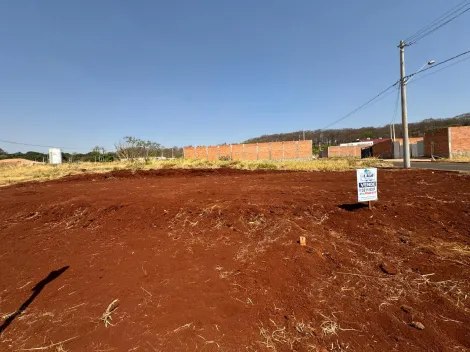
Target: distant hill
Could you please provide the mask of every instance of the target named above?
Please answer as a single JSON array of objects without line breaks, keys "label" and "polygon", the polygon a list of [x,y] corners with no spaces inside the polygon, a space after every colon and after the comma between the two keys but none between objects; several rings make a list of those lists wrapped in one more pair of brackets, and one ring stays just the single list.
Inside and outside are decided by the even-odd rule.
[{"label": "distant hill", "polygon": [[[333,145],[350,142],[360,139],[371,138],[390,138],[390,126],[386,125],[381,127],[370,127],[352,128],[305,131],[305,139],[314,141],[314,145],[322,144]],[[410,137],[418,137],[423,136],[426,131],[442,127],[457,126],[470,126],[470,113],[466,113],[455,117],[440,119],[431,118],[423,120],[419,122],[409,124],[409,133]],[[264,135],[246,140],[245,143],[254,143],[283,141],[289,141],[303,139],[303,131],[296,131],[287,133]],[[396,137],[400,138],[402,134],[401,127],[401,123],[396,123],[395,128]]]}]

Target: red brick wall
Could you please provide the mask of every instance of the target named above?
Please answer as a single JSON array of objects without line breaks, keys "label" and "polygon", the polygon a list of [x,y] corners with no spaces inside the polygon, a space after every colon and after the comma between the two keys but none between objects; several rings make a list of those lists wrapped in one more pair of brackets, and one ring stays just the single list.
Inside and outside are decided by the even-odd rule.
[{"label": "red brick wall", "polygon": [[295,159],[298,157],[297,148],[298,145],[296,141],[292,141],[288,142],[284,142],[284,159]]},{"label": "red brick wall", "polygon": [[230,145],[221,145],[220,148],[220,157],[224,157],[224,159],[230,159],[231,157],[231,151]]},{"label": "red brick wall", "polygon": [[242,149],[242,144],[233,144],[232,147],[232,160],[243,160]]},{"label": "red brick wall", "polygon": [[328,156],[329,158],[334,157],[361,157],[361,151],[363,147],[361,146],[331,146],[329,147],[328,148]]},{"label": "red brick wall", "polygon": [[470,126],[462,126],[458,127],[450,127],[451,138],[450,138],[451,156],[455,155],[470,154]]},{"label": "red brick wall", "polygon": [[207,147],[208,151],[208,160],[212,161],[216,161],[219,160],[219,156],[218,155],[219,151],[217,146],[209,146]]},{"label": "red brick wall", "polygon": [[272,142],[271,145],[271,159],[274,160],[282,160],[283,158],[283,154],[282,150],[283,146],[283,142]]},{"label": "red brick wall", "polygon": [[196,159],[205,159],[207,158],[206,151],[206,147],[202,146],[198,146],[200,147],[196,147]]},{"label": "red brick wall", "polygon": [[390,139],[385,139],[381,142],[377,143],[372,146],[372,155],[373,157],[384,158],[393,158],[393,149],[392,140]]},{"label": "red brick wall", "polygon": [[432,131],[425,132],[424,141],[424,153],[426,157],[431,157],[432,149],[432,144],[434,141],[433,155],[444,157],[449,157],[449,147],[448,132],[448,128],[443,128]]},{"label": "red brick wall", "polygon": [[[207,147],[207,156],[206,153],[206,147],[199,147],[195,148],[191,147],[184,148],[185,159],[202,159],[217,160],[221,157],[233,158],[231,160],[270,160],[295,159],[299,158],[306,159],[311,159],[312,155],[312,140],[300,141],[279,142],[250,144],[239,144],[218,146],[211,146]],[[232,152],[230,154],[230,148],[232,148]]]},{"label": "red brick wall", "polygon": [[243,160],[257,160],[257,144],[244,144],[244,153]]},{"label": "red brick wall", "polygon": [[310,140],[307,140],[303,141],[299,141],[299,158],[306,159],[311,159],[312,157],[312,141]]},{"label": "red brick wall", "polygon": [[184,158],[188,160],[193,159],[194,159],[194,147],[186,147],[182,150],[184,150]]},{"label": "red brick wall", "polygon": [[258,159],[261,160],[269,160],[271,159],[270,155],[270,151],[271,143],[259,143],[258,146]]}]

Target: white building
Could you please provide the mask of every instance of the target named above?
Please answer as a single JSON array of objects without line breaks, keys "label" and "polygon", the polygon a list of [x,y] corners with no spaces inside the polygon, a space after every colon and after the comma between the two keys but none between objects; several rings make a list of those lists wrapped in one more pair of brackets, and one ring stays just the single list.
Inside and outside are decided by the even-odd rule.
[{"label": "white building", "polygon": [[49,148],[49,164],[55,165],[63,163],[62,162],[62,154],[61,149],[57,148]]}]

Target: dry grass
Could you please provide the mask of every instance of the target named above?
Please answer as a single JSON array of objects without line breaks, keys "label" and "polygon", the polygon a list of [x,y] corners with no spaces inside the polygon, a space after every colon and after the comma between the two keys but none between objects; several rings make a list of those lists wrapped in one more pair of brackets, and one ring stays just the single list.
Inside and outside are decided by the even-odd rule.
[{"label": "dry grass", "polygon": [[118,299],[115,299],[115,300],[111,302],[104,313],[100,319],[101,320],[104,322],[105,327],[111,326],[115,326],[111,323],[112,318],[112,314],[118,307],[119,306],[114,306],[118,301]]},{"label": "dry grass", "polygon": [[455,155],[451,157],[453,158],[447,158],[437,159],[438,162],[470,162],[470,155]]},{"label": "dry grass", "polygon": [[41,347],[27,348],[23,348],[19,350],[24,351],[31,351],[44,350],[48,350],[55,347],[55,349],[57,352],[61,352],[65,351],[63,346],[64,344],[77,338],[79,337],[77,336],[56,343],[52,343],[49,345]]},{"label": "dry grass", "polygon": [[470,246],[468,245],[464,245],[456,243],[452,248],[453,251],[456,252],[461,255],[470,256]]},{"label": "dry grass", "polygon": [[280,170],[315,171],[343,171],[357,168],[378,167],[383,166],[388,167],[392,165],[388,162],[384,162],[377,159],[345,159],[326,159],[302,161],[289,161],[277,162],[255,161],[221,161],[187,160],[180,159],[172,160],[158,160],[146,162],[120,162],[98,163],[84,163],[64,164],[56,166],[48,165],[0,165],[0,186],[4,186],[17,183],[31,181],[44,181],[56,179],[71,175],[76,175],[86,173],[104,173],[112,171],[125,170],[172,169],[182,169],[215,168],[228,167],[236,169],[249,170],[259,170],[263,169]]},{"label": "dry grass", "polygon": [[82,173],[87,172],[100,173],[114,171],[112,170],[126,169],[125,164],[113,163],[85,163],[81,164],[63,164],[58,166],[46,165],[20,165],[16,166],[0,165],[0,186],[29,181],[45,181],[59,178],[70,175],[82,174]]},{"label": "dry grass", "polygon": [[193,325],[192,321],[191,323],[188,323],[181,326],[173,330],[173,333],[177,333],[182,330],[189,328]]},{"label": "dry grass", "polygon": [[276,352],[279,345],[286,345],[291,350],[293,350],[293,345],[297,342],[301,341],[300,336],[295,336],[287,332],[286,327],[279,327],[275,322],[271,320],[271,322],[274,326],[274,328],[264,327],[263,325],[259,326],[260,334],[262,341],[257,341],[268,349],[272,349]]}]

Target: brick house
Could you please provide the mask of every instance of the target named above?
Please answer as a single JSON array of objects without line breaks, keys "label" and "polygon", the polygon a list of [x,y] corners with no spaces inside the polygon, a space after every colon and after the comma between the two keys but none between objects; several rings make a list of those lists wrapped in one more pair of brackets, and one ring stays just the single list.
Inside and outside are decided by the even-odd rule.
[{"label": "brick house", "polygon": [[[403,138],[396,138],[394,142],[392,139],[385,139],[380,142],[373,145],[372,148],[372,156],[380,158],[393,159],[403,158]],[[415,158],[424,156],[423,137],[409,137],[410,151],[410,156]]]},{"label": "brick house", "polygon": [[451,158],[460,155],[470,155],[470,126],[460,126],[458,127],[450,127],[442,128],[426,132],[424,138],[424,149],[426,157],[437,156],[447,158]]}]

